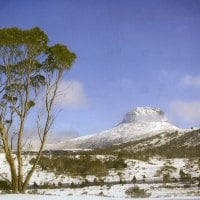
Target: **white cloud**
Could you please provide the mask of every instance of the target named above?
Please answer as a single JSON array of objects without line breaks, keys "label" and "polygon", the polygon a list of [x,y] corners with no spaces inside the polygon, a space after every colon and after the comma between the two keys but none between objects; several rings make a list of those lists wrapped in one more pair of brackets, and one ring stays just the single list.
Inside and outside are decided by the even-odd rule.
[{"label": "white cloud", "polygon": [[54,144],[59,142],[75,138],[79,137],[81,135],[76,131],[72,131],[69,130],[65,131],[55,131],[54,133],[54,131],[50,134],[49,135],[47,139],[47,143],[54,143]]},{"label": "white cloud", "polygon": [[62,81],[59,86],[58,95],[56,99],[56,103],[60,106],[65,107],[78,107],[83,106],[87,104],[87,98],[85,94],[83,86],[81,82],[73,80],[74,81]]},{"label": "white cloud", "polygon": [[192,124],[196,124],[196,123],[200,124],[200,101],[185,101],[179,100],[171,103],[171,109],[174,116],[178,117],[182,120],[188,123]]},{"label": "white cloud", "polygon": [[187,75],[184,77],[183,78],[180,82],[181,85],[186,86],[195,87],[199,87],[200,89],[200,75],[195,76]]}]

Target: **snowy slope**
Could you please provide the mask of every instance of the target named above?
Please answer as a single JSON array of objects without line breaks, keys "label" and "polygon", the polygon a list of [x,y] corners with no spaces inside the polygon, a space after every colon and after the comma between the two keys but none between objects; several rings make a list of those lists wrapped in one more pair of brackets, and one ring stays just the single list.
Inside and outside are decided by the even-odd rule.
[{"label": "snowy slope", "polygon": [[92,148],[98,148],[116,144],[128,142],[137,139],[143,138],[149,136],[155,135],[160,133],[165,132],[181,131],[183,129],[180,129],[168,122],[167,118],[162,110],[158,108],[144,107],[139,107],[127,113],[123,119],[118,125],[111,129],[92,135],[80,137],[62,142],[55,145],[47,145],[47,149],[57,149],[61,150],[68,149],[74,149],[81,148],[79,149]]}]

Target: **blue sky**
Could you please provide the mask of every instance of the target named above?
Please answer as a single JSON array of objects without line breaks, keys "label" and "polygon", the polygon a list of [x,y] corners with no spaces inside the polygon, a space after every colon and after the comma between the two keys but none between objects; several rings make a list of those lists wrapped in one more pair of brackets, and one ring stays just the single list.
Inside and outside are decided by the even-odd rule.
[{"label": "blue sky", "polygon": [[48,34],[51,44],[58,43],[64,43],[77,54],[77,59],[71,71],[65,75],[62,88],[70,88],[67,92],[68,97],[63,97],[60,107],[64,110],[58,115],[54,129],[58,132],[78,131],[81,135],[93,133],[110,128],[119,123],[125,113],[138,106],[149,106],[162,108],[173,123],[181,127],[200,126],[200,29],[200,0],[47,0],[0,0],[0,28],[15,26],[25,29],[38,26]]}]

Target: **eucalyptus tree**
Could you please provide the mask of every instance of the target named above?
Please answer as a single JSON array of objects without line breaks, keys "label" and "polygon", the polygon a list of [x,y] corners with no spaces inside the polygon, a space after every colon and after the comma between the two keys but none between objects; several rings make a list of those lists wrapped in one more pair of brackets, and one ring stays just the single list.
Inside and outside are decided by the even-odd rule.
[{"label": "eucalyptus tree", "polygon": [[[10,169],[11,178],[8,180],[14,193],[24,193],[26,190],[32,175],[35,170],[36,166],[40,159],[46,140],[47,136],[54,121],[54,114],[53,110],[55,105],[55,99],[58,91],[59,83],[63,76],[64,72],[70,69],[77,56],[72,52],[64,44],[56,44],[52,46],[49,46],[48,36],[41,29],[37,27],[28,30],[24,30],[14,27],[0,29],[0,139],[5,156]],[[24,128],[25,128],[26,121],[30,113],[35,113],[34,108],[41,104],[40,93],[44,96],[42,103],[44,103],[42,119],[38,114],[36,125],[37,129],[36,133],[40,142],[40,146],[37,152],[36,158],[29,171],[25,171],[24,168],[22,155],[24,150],[25,136]],[[15,153],[13,153],[13,139],[15,142]]]}]

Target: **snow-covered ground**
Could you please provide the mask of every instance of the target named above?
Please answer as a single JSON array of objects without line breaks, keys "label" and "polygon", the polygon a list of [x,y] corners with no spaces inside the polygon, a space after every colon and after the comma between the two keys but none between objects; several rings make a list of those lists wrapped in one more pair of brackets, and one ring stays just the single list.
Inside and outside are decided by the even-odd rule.
[{"label": "snow-covered ground", "polygon": [[[112,169],[108,172],[110,173],[106,176],[100,178],[105,182],[103,183],[116,182],[120,180],[125,181],[131,181],[135,177],[138,182],[144,181],[148,183],[149,182],[156,181],[158,182],[163,180],[163,174],[170,173],[170,177],[173,178],[179,179],[180,177],[179,173],[181,169],[186,173],[190,173],[192,177],[200,177],[200,172],[198,164],[198,160],[182,159],[167,159],[153,158],[148,161],[135,160],[131,159],[126,160],[127,166],[126,168],[120,170]],[[82,177],[73,177],[66,174],[56,174],[50,171],[42,170],[38,166],[31,179],[30,184],[37,183],[39,186],[45,183],[49,183],[57,185],[59,182],[67,184],[68,183],[72,183],[76,184],[81,183],[87,179],[88,181],[92,182],[96,178],[98,181],[99,177],[89,175],[84,178]],[[0,175],[6,177],[4,178],[9,178],[10,176],[9,172],[9,168],[6,162],[4,154],[0,154]],[[31,166],[28,161],[34,156],[25,156],[24,167],[25,171],[30,170]],[[103,155],[95,156],[99,159],[107,158]]]},{"label": "snow-covered ground", "polygon": [[36,195],[0,195],[0,199],[3,200],[66,200],[64,199],[71,200],[124,200],[120,198],[110,198],[106,197],[90,196],[66,196],[68,197],[64,196],[52,196]]},{"label": "snow-covered ground", "polygon": [[[107,197],[91,196],[85,196],[87,195],[81,196],[54,196],[36,195],[0,195],[0,199],[3,200],[66,200],[64,199],[71,200],[127,200],[127,198],[111,198]],[[177,197],[179,198],[175,197],[177,198],[148,198],[148,200],[199,200],[200,198],[198,197]],[[140,200],[142,198],[133,198],[136,200]]]},{"label": "snow-covered ground", "polygon": [[[126,160],[127,166],[126,168],[119,170],[113,169],[109,171],[109,175],[100,178],[106,183],[102,186],[92,186],[80,188],[69,188],[28,190],[27,193],[42,194],[45,196],[36,195],[33,199],[46,199],[50,200],[63,199],[67,198],[68,200],[75,199],[77,200],[82,199],[86,200],[93,199],[110,199],[108,200],[117,199],[128,199],[126,192],[128,188],[138,185],[140,189],[144,189],[146,192],[151,194],[149,197],[159,199],[167,198],[176,199],[191,199],[200,199],[200,189],[197,182],[193,183],[186,187],[187,183],[162,183],[163,178],[163,174],[170,173],[170,177],[177,179],[180,177],[179,173],[181,168],[185,173],[189,173],[193,177],[199,177],[200,173],[198,164],[198,160],[180,159],[167,159],[153,158],[147,162],[130,159]],[[86,179],[91,183],[96,177],[97,181],[99,177],[94,176],[78,177],[73,177],[66,174],[56,174],[53,172],[42,170],[38,167],[33,175],[29,184],[37,183],[39,185],[47,184],[56,185],[60,183],[65,184],[75,184],[84,182]],[[4,154],[0,154],[0,175],[6,178],[10,178],[8,165],[6,163]],[[19,197],[19,199],[31,199],[33,196],[7,195],[0,195],[0,199],[14,199]],[[24,167],[27,171],[31,168],[29,161],[33,156],[27,156],[25,160]],[[105,155],[98,155],[97,159],[106,159]],[[136,184],[130,183],[134,176],[136,177]],[[120,180],[128,182],[128,184],[117,184]],[[107,184],[114,182],[115,184]]]},{"label": "snow-covered ground", "polygon": [[[93,186],[81,188],[71,189],[73,188],[57,189],[41,190],[37,190],[37,193],[43,195],[67,196],[73,196],[77,197],[82,196],[94,196],[107,197],[117,199],[122,199],[129,198],[131,197],[126,194],[126,190],[131,187],[133,187],[133,184],[117,184],[119,185],[107,186],[108,185],[100,186]],[[184,188],[182,184],[182,188],[180,184],[169,184],[164,186],[163,184],[139,184],[137,185],[141,188],[139,189],[143,189],[148,193],[150,193],[150,197],[153,198],[177,198],[196,197],[200,198],[199,186],[194,186],[190,188]],[[31,192],[34,190],[30,190],[27,192]]]}]

